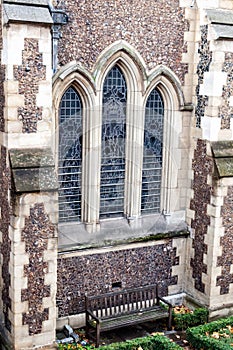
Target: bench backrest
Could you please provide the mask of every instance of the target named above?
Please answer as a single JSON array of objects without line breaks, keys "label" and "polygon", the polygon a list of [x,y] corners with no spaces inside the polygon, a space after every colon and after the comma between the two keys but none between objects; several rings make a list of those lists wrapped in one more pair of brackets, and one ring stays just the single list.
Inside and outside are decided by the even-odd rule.
[{"label": "bench backrest", "polygon": [[104,294],[95,296],[86,296],[86,309],[91,311],[97,317],[104,317],[114,315],[118,315],[130,313],[145,309],[149,309],[159,304],[158,287],[157,285],[151,285],[149,286],[141,287],[127,290],[123,290]]}]

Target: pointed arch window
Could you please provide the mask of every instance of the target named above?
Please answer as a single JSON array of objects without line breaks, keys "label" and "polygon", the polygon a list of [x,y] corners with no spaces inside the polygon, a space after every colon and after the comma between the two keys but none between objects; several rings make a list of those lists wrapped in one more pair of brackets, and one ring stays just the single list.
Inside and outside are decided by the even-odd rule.
[{"label": "pointed arch window", "polygon": [[126,127],[126,114],[127,92],[127,88],[125,79],[120,67],[116,65],[110,71],[106,77],[103,85],[102,130],[101,166],[100,200],[100,217],[115,217],[124,215],[124,200],[125,166],[125,149]]},{"label": "pointed arch window", "polygon": [[[182,151],[179,147],[179,138],[182,133],[182,114],[179,110],[179,104],[183,101],[171,82],[172,76],[164,68],[164,74],[160,77],[160,72],[153,72],[148,76],[142,76],[137,64],[128,57],[126,52],[122,52],[108,61],[104,60],[102,68],[98,65],[92,75],[75,65],[71,73],[69,68],[54,85],[55,95],[56,121],[59,126],[58,138],[56,145],[59,182],[59,219],[61,232],[65,234],[69,231],[71,226],[68,222],[80,223],[77,238],[80,242],[86,240],[84,232],[96,232],[101,238],[110,233],[111,224],[117,222],[125,235],[138,234],[139,230],[146,234],[147,227],[152,217],[166,218],[164,217],[180,208],[179,167]],[[173,125],[179,125],[179,132]],[[174,200],[174,193],[177,194],[177,201]],[[175,153],[175,162],[171,155]],[[124,220],[111,220],[115,218]],[[113,232],[118,234],[117,230]]]},{"label": "pointed arch window", "polygon": [[160,212],[161,181],[162,175],[163,132],[164,122],[164,105],[162,97],[159,91],[155,87],[150,94],[147,100],[145,111],[144,134],[143,164],[142,175],[142,184],[141,207],[142,214],[156,213]]},{"label": "pointed arch window", "polygon": [[82,104],[80,96],[73,87],[69,87],[65,92],[61,100],[59,111],[59,145],[58,168],[58,175],[59,189],[58,193],[59,199],[59,222],[80,221],[81,219],[81,178],[82,156]]}]

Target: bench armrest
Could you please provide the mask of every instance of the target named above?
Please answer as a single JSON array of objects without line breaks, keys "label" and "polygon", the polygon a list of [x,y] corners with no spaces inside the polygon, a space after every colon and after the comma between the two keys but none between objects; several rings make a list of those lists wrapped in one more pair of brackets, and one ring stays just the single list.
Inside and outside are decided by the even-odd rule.
[{"label": "bench armrest", "polygon": [[158,299],[169,306],[169,308],[172,308],[172,304],[168,302],[168,301],[161,297],[158,297]]},{"label": "bench armrest", "polygon": [[86,315],[90,315],[97,323],[100,323],[100,321],[98,317],[94,315],[92,311],[88,309],[86,311]]}]

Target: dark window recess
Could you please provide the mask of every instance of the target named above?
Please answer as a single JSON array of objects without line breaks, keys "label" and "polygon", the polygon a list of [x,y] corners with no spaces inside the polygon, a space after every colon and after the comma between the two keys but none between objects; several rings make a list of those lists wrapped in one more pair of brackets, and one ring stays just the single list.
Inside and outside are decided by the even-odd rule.
[{"label": "dark window recess", "polygon": [[121,288],[122,288],[122,282],[121,281],[119,282],[113,282],[112,285],[112,289]]}]

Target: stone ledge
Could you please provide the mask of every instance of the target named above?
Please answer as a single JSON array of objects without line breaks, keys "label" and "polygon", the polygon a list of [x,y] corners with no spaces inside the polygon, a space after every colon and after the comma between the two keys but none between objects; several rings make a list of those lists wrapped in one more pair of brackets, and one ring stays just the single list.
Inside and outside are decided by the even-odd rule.
[{"label": "stone ledge", "polygon": [[90,244],[80,244],[82,245],[72,244],[64,246],[60,246],[58,250],[59,253],[65,253],[77,251],[92,250],[92,249],[103,248],[107,250],[106,248],[110,248],[113,246],[124,246],[130,244],[141,243],[145,243],[157,241],[162,240],[177,238],[185,238],[189,237],[190,234],[188,230],[183,230],[179,231],[176,231],[163,233],[153,234],[143,237],[134,237],[123,240],[113,241],[110,240],[108,241]]},{"label": "stone ledge", "polygon": [[17,193],[25,193],[47,191],[55,191],[58,187],[57,178],[55,172],[55,167],[53,157],[51,150],[47,149],[38,149],[14,149],[10,150],[10,159],[12,171],[12,178],[14,186],[14,191]]},{"label": "stone ledge", "polygon": [[228,10],[216,9],[207,9],[206,12],[206,14],[211,23],[215,24],[232,25],[233,25],[233,11]]},{"label": "stone ledge", "polygon": [[233,177],[233,141],[215,141],[217,142],[212,142],[211,146],[214,159],[217,176],[220,178],[225,177]]},{"label": "stone ledge", "polygon": [[5,23],[14,22],[20,22],[39,23],[51,25],[53,24],[53,20],[50,13],[49,8],[44,6],[37,6],[33,4],[20,3],[4,3],[4,17]]}]

